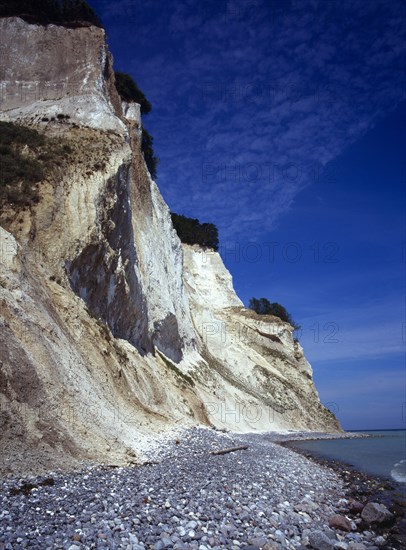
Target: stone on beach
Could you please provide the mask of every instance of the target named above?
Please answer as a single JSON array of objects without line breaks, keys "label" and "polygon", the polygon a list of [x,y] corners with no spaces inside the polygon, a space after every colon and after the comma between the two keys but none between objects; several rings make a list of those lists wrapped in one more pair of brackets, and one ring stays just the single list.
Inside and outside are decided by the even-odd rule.
[{"label": "stone on beach", "polygon": [[330,527],[344,531],[351,532],[352,530],[352,524],[350,520],[344,516],[340,514],[335,514],[329,517],[329,525]]},{"label": "stone on beach", "polygon": [[369,524],[376,523],[386,523],[392,521],[394,515],[387,509],[385,505],[374,502],[369,502],[362,510],[361,516],[364,521]]},{"label": "stone on beach", "polygon": [[355,542],[351,542],[348,546],[348,550],[367,550],[367,548],[364,544]]},{"label": "stone on beach", "polygon": [[364,504],[361,502],[355,499],[351,499],[353,498],[349,499],[349,510],[353,513],[361,513],[364,507]]},{"label": "stone on beach", "polygon": [[312,548],[316,550],[333,550],[336,541],[329,538],[322,530],[317,530],[310,533],[309,537],[309,541]]}]

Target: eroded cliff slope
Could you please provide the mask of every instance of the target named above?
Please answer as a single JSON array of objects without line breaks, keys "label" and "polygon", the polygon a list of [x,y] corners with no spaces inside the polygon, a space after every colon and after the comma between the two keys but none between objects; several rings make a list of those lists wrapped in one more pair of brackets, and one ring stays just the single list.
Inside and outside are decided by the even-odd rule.
[{"label": "eroded cliff slope", "polygon": [[[0,350],[1,458],[6,472],[76,466],[84,460],[113,463],[137,461],[156,436],[172,427],[199,424],[228,428],[239,431],[291,429],[340,430],[337,420],[320,404],[312,379],[312,373],[299,344],[292,340],[292,327],[273,317],[260,317],[243,307],[233,290],[231,278],[217,253],[181,244],[173,228],[169,211],[147,169],[140,148],[140,117],[138,104],[122,105],[115,89],[111,57],[106,46],[104,31],[96,27],[70,28],[29,24],[16,17],[0,19],[2,54],[0,64],[2,87],[1,119],[34,128],[48,139],[58,139],[67,152],[37,186],[38,200],[24,208],[12,202],[2,203],[0,243],[1,346]],[[52,98],[12,93],[17,83],[26,90],[40,90],[46,82],[75,82],[75,86],[60,86]]]}]

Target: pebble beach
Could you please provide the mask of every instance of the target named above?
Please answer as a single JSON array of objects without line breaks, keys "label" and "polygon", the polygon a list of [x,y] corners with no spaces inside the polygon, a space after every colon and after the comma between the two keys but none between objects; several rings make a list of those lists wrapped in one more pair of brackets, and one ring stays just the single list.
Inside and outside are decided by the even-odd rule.
[{"label": "pebble beach", "polygon": [[[255,434],[230,434],[208,429],[193,428],[182,432],[152,451],[143,465],[123,467],[109,465],[87,466],[76,472],[51,472],[44,476],[2,479],[0,494],[0,549],[9,550],[28,548],[46,550],[124,549],[130,550],[197,549],[262,550],[312,548],[316,550],[365,550],[401,548],[402,511],[393,512],[366,493],[357,498],[348,491],[348,480],[326,464],[319,464],[276,442],[285,438]],[[239,446],[248,448],[218,455],[213,452]]]}]

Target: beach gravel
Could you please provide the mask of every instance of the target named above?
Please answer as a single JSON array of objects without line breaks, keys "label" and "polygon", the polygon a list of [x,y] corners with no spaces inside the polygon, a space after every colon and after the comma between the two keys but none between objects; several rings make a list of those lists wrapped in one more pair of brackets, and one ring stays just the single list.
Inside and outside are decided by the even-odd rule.
[{"label": "beach gravel", "polygon": [[[343,507],[339,500],[345,497],[342,479],[333,470],[319,465],[259,434],[226,434],[207,429],[189,429],[151,455],[146,465],[126,467],[97,466],[70,473],[55,472],[45,477],[2,480],[0,496],[0,548],[6,550],[30,548],[74,550],[112,548],[131,550],[195,549],[199,550],[221,549],[235,550],[244,549],[312,548],[322,550],[337,548],[373,548],[374,533],[346,533],[329,528],[329,519]],[[212,451],[248,444],[248,449],[212,456]]]}]

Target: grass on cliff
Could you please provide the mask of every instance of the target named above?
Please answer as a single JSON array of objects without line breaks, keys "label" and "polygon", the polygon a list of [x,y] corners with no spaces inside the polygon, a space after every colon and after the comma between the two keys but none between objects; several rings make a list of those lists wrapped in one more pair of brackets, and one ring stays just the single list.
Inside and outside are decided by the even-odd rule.
[{"label": "grass on cliff", "polygon": [[193,379],[187,374],[182,372],[177,366],[162,353],[156,348],[156,352],[163,361],[167,368],[174,373],[183,387],[188,387],[186,386],[194,387],[195,383]]},{"label": "grass on cliff", "polygon": [[29,206],[38,202],[39,198],[38,186],[40,181],[46,178],[73,152],[67,141],[61,138],[48,138],[33,129],[8,122],[0,122],[0,204],[9,204],[23,206]]}]

